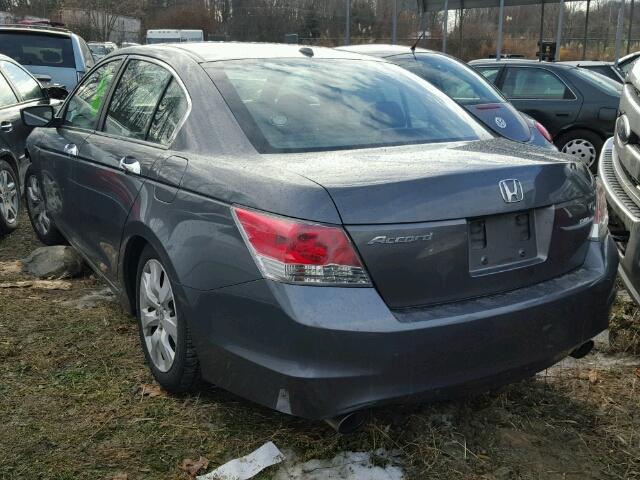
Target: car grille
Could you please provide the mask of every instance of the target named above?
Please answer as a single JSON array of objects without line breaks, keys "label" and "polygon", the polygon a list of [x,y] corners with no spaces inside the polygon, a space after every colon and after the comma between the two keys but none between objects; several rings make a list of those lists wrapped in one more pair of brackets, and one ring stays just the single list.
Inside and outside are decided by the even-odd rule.
[{"label": "car grille", "polygon": [[[601,171],[604,177],[604,179],[618,200],[633,217],[640,218],[640,209],[627,193],[621,184],[616,174],[616,170],[614,166],[613,149],[604,150],[601,160],[602,164]],[[626,175],[623,169],[621,169],[622,173]]]}]

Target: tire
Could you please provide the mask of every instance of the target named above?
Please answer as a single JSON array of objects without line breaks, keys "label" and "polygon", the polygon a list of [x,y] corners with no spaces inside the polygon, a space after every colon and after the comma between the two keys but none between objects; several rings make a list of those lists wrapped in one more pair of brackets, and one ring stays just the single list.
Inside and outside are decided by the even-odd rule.
[{"label": "tire", "polygon": [[180,316],[181,309],[172,289],[172,282],[160,258],[151,247],[147,246],[143,251],[139,260],[136,278],[136,307],[141,346],[147,363],[155,380],[166,390],[173,393],[185,392],[193,389],[199,381],[200,375],[199,362],[193,345],[186,319]]},{"label": "tire", "polygon": [[25,201],[29,218],[34,231],[39,240],[44,244],[49,246],[65,244],[65,239],[55,226],[53,221],[47,213],[45,200],[43,194],[42,183],[31,164],[27,170],[25,177]]},{"label": "tire", "polygon": [[603,140],[599,135],[591,131],[582,129],[576,129],[565,133],[559,136],[556,141],[556,145],[561,152],[571,155],[588,166],[593,173],[597,172],[598,159],[603,145]]},{"label": "tire", "polygon": [[11,233],[18,227],[21,204],[20,188],[17,173],[9,163],[4,160],[0,160],[0,237]]}]

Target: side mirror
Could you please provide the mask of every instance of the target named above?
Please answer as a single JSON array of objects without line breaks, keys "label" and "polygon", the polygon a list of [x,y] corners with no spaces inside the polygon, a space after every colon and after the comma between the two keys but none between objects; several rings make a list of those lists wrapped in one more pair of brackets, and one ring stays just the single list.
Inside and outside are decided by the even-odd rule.
[{"label": "side mirror", "polygon": [[37,106],[26,107],[21,110],[21,115],[23,124],[29,127],[43,127],[50,124],[54,117],[54,108],[50,105],[35,105]]},{"label": "side mirror", "polygon": [[48,87],[44,89],[47,95],[50,99],[61,100],[65,100],[69,93],[66,88],[58,85],[53,85],[55,86]]}]

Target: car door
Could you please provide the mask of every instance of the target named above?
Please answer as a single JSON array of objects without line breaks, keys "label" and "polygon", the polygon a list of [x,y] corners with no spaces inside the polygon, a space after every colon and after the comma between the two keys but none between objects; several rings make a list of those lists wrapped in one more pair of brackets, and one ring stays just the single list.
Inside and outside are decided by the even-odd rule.
[{"label": "car door", "polygon": [[0,82],[4,82],[0,87],[6,94],[8,98],[14,97],[15,101],[3,109],[0,120],[0,134],[3,138],[3,142],[12,153],[18,165],[20,182],[22,187],[28,162],[25,156],[26,139],[31,130],[23,124],[20,113],[22,108],[35,104],[44,100],[44,94],[38,82],[28,73],[19,66],[9,61],[0,61]]},{"label": "car door", "polygon": [[580,111],[582,100],[578,93],[573,91],[560,77],[547,68],[541,67],[517,66],[507,66],[504,73],[501,77],[499,86],[503,93],[518,110],[529,115],[541,123],[554,137],[566,125],[574,122]]},{"label": "car door", "polygon": [[82,220],[84,242],[96,267],[109,279],[116,280],[118,256],[122,231],[131,208],[143,183],[152,175],[154,163],[168,154],[163,145],[148,140],[149,131],[160,101],[173,77],[167,66],[148,59],[130,57],[114,89],[101,121],[101,128],[89,137],[87,144],[89,159],[80,159],[74,172],[74,187],[77,192],[76,213]]},{"label": "car door", "polygon": [[72,179],[76,163],[83,160],[89,160],[85,141],[97,127],[104,102],[115,76],[122,64],[122,57],[101,65],[87,76],[69,98],[62,109],[62,118],[57,127],[41,129],[37,145],[40,149],[40,172],[47,208],[56,226],[71,243],[86,254],[87,250],[82,240],[84,228],[83,222],[77,211],[78,201]]}]

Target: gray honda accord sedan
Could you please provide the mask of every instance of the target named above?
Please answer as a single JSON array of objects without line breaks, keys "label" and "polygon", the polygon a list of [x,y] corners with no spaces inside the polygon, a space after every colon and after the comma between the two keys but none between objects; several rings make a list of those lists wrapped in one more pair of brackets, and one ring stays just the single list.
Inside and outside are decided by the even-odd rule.
[{"label": "gray honda accord sedan", "polygon": [[316,419],[354,418],[346,414],[380,403],[448,397],[525,378],[571,354],[578,357],[588,351],[591,338],[607,327],[618,257],[606,229],[606,207],[600,189],[586,167],[566,156],[497,138],[454,102],[424,80],[385,60],[322,48],[257,44],[190,43],[126,48],[105,58],[85,76],[56,117],[48,106],[23,109],[23,120],[36,128],[27,141],[32,163],[27,204],[36,233],[45,244],[65,240],[78,249],[138,318],[142,348],[154,377],[167,391],[178,392],[191,389],[199,378],[281,412]]}]

